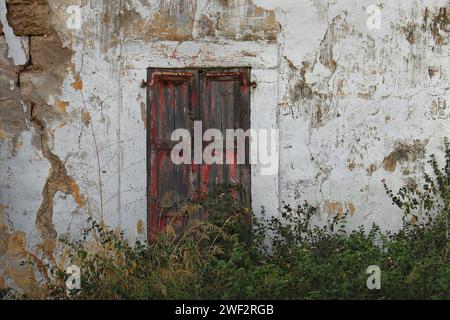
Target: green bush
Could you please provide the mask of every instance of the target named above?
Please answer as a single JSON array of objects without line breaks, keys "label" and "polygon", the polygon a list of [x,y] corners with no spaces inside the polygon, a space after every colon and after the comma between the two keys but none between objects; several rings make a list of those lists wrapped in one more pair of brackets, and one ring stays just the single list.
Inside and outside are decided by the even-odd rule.
[{"label": "green bush", "polygon": [[[404,227],[396,233],[384,233],[375,225],[369,230],[359,229],[349,234],[344,231],[346,216],[332,219],[323,226],[313,225],[312,220],[317,214],[317,209],[305,203],[295,207],[285,205],[277,216],[266,220],[258,220],[234,198],[233,186],[222,186],[204,199],[179,205],[177,212],[155,243],[130,243],[121,235],[92,220],[82,239],[75,241],[61,239],[59,256],[64,258],[64,263],[30,254],[25,261],[39,271],[49,299],[349,299],[450,299],[450,266],[448,233],[450,178],[450,149],[446,141],[445,167],[440,169],[436,158],[432,156],[430,162],[433,174],[425,174],[423,187],[407,185],[395,195],[383,181],[387,194],[395,204],[404,210]],[[67,276],[62,265],[75,264],[82,268],[82,290],[67,295],[65,284]],[[371,264],[381,267],[381,290],[369,290],[366,285],[368,275],[366,270]],[[184,232],[176,233],[172,222],[184,220]]]}]

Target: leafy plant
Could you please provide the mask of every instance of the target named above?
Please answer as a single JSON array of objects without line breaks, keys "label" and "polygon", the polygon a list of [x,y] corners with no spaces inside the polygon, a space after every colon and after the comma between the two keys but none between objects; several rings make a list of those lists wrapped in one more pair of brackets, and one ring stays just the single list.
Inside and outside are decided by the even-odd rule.
[{"label": "leafy plant", "polygon": [[445,164],[442,168],[437,160],[435,155],[431,155],[428,162],[432,170],[432,174],[425,172],[423,174],[423,182],[422,186],[415,184],[409,184],[401,188],[396,195],[393,192],[387,185],[385,179],[383,182],[386,192],[394,204],[403,210],[404,214],[404,232],[409,231],[411,236],[419,236],[423,237],[426,233],[425,229],[431,229],[434,231],[432,241],[447,244],[443,246],[444,254],[447,257],[450,246],[449,241],[450,195],[450,144],[446,138],[444,141],[444,154]]},{"label": "leafy plant", "polygon": [[[450,147],[445,141],[445,165],[442,169],[433,155],[429,162],[434,174],[425,173],[422,187],[407,185],[394,194],[383,181],[390,200],[404,210],[404,226],[397,232],[383,233],[376,224],[369,230],[360,228],[348,234],[345,230],[347,215],[331,218],[319,226],[315,220],[319,210],[305,202],[297,206],[284,205],[277,214],[268,219],[257,219],[250,210],[240,203],[237,186],[220,186],[208,196],[199,196],[193,201],[178,204],[157,240],[150,243],[130,243],[123,233],[116,232],[90,218],[90,225],[79,240],[60,239],[58,258],[42,256],[29,252],[25,259],[41,276],[41,283],[50,299],[450,299],[450,264],[448,234],[450,172]],[[65,266],[75,264],[82,268],[82,289],[67,294]],[[369,290],[366,285],[367,277],[366,270],[369,265],[378,265],[382,272],[382,290]],[[180,220],[184,222],[182,230],[176,230]]]}]

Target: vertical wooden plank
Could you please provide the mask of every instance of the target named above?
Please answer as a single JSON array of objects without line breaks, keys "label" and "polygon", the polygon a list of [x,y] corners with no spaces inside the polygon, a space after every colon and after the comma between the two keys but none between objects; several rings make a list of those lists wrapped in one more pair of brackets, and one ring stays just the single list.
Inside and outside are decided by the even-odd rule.
[{"label": "vertical wooden plank", "polygon": [[200,93],[201,97],[201,108],[199,111],[199,120],[202,121],[203,130],[205,131],[206,129],[210,128],[210,104],[211,86],[210,81],[206,78],[205,73],[201,73],[200,76],[200,85],[201,89]]},{"label": "vertical wooden plank", "polygon": [[[223,110],[221,95],[221,83],[217,81],[210,81],[210,124],[212,129],[218,129],[220,132],[222,128],[222,122],[221,124],[222,116],[222,108]],[[219,168],[219,164],[210,164],[210,171],[209,186],[208,191],[212,192],[216,185],[219,181],[219,175],[218,177]]]},{"label": "vertical wooden plank", "polygon": [[[234,87],[233,97],[234,105],[234,129],[242,128],[245,132],[246,128],[242,126],[241,119],[242,107],[243,107],[240,100],[240,96],[242,84],[240,81],[236,81],[233,83]],[[230,169],[230,178],[231,182],[236,183],[240,183],[240,165],[237,164],[237,145],[236,145],[234,157],[234,163]]]},{"label": "vertical wooden plank", "polygon": [[234,109],[235,103],[234,99],[235,85],[235,81],[228,81],[222,83],[222,94],[221,94],[223,101],[223,121],[224,125],[223,130],[224,137],[226,133],[226,129],[236,129],[234,123],[235,116]]},{"label": "vertical wooden plank", "polygon": [[[243,190],[245,193],[244,198],[245,196],[244,202],[247,206],[251,207],[251,175],[250,152],[250,141],[247,142],[245,148],[246,160],[246,164],[241,165],[240,172],[240,182],[243,186]],[[250,87],[244,87],[241,83],[240,98],[239,96],[240,112],[240,123],[244,131],[250,128]],[[240,72],[244,73],[248,84],[250,83],[251,79],[250,69],[241,69]]]},{"label": "vertical wooden plank", "polygon": [[165,99],[165,105],[163,118],[164,120],[164,139],[170,141],[171,134],[175,129],[175,110],[176,90],[175,86],[174,81],[164,81]]},{"label": "vertical wooden plank", "polygon": [[[235,105],[234,95],[235,89],[235,81],[226,81],[228,82],[223,82],[222,87],[223,109],[222,115],[223,123],[223,127],[222,131],[225,139],[224,144],[224,148],[226,149],[227,145],[227,136],[226,134],[228,129],[236,129],[234,121],[235,115],[234,111]],[[222,168],[222,183],[231,183],[229,166],[228,164],[230,159],[234,159],[234,154],[235,150],[224,150],[225,154],[224,161],[225,164]]]},{"label": "vertical wooden plank", "polygon": [[[180,82],[175,84],[175,92],[174,107],[172,111],[174,114],[174,129],[186,129],[188,120],[187,110],[189,106],[189,101],[187,93],[187,82]],[[175,201],[178,202],[183,201],[188,199],[189,181],[189,172],[187,169],[188,167],[184,164],[176,165],[174,169],[175,173],[174,179],[175,189],[174,187],[175,195]]]},{"label": "vertical wooden plank", "polygon": [[189,190],[191,199],[194,199],[199,192],[200,188],[200,174],[199,165],[194,163],[194,145],[193,141],[194,137],[194,122],[200,119],[201,100],[200,91],[200,86],[199,79],[200,75],[197,71],[194,78],[190,81],[189,85],[190,91],[187,93],[189,101],[188,112],[187,116],[188,118],[188,127],[190,131],[192,139],[191,141],[192,147],[191,152],[192,158],[192,162],[190,166],[190,183]]},{"label": "vertical wooden plank", "polygon": [[221,83],[216,81],[211,80],[209,85],[210,87],[210,107],[209,105],[210,111],[209,110],[210,116],[210,127],[207,129],[212,128],[221,130],[221,102],[220,95]]},{"label": "vertical wooden plank", "polygon": [[[201,72],[199,76],[201,89],[199,93],[201,101],[200,106],[200,110],[198,111],[199,119],[202,123],[203,133],[210,128],[210,118],[211,90],[211,84],[206,76],[205,72]],[[203,163],[198,166],[199,178],[199,188],[202,195],[208,193],[208,188],[210,176],[210,165]]]},{"label": "vertical wooden plank", "polygon": [[155,85],[156,88],[158,88],[157,93],[154,95],[158,95],[157,96],[158,105],[159,109],[154,111],[157,118],[158,136],[153,138],[156,139],[164,139],[165,128],[167,120],[166,121],[165,114],[165,104],[166,106],[165,99],[166,94],[165,91],[165,86],[159,82],[158,81]]},{"label": "vertical wooden plank", "polygon": [[[147,165],[148,175],[147,191],[148,195],[147,235],[149,240],[151,241],[155,240],[156,235],[158,232],[158,214],[159,216],[158,191],[159,161],[156,148],[156,141],[159,129],[157,123],[157,112],[159,105],[158,91],[153,88],[148,88],[148,106],[147,110],[148,116],[147,118],[149,122],[147,136],[147,154],[148,161]],[[151,69],[148,73],[147,83],[150,84],[154,73],[157,70]]]},{"label": "vertical wooden plank", "polygon": [[[245,200],[245,204],[250,207],[251,205],[251,194],[250,190],[251,180],[251,175],[250,152],[250,141],[247,142],[245,148],[245,152],[246,164],[242,165],[240,173],[241,177],[240,181],[244,188],[243,188]],[[241,124],[246,130],[250,128],[250,86],[241,91],[241,111],[242,109],[241,118]],[[245,73],[245,75],[248,80],[248,84],[250,84],[251,78],[250,69],[241,69],[241,72]]]}]

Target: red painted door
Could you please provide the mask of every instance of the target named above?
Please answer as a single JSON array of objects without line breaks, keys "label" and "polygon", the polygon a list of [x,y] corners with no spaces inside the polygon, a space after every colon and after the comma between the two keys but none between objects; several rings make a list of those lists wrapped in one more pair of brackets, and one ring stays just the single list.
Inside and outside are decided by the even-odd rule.
[{"label": "red painted door", "polygon": [[[250,165],[248,159],[249,147],[246,143],[246,164],[226,164],[227,157],[237,160],[236,149],[227,152],[223,149],[222,156],[225,164],[187,164],[176,165],[171,162],[171,155],[172,149],[179,141],[171,141],[171,135],[174,130],[182,128],[189,130],[194,140],[194,121],[202,121],[203,133],[208,129],[213,128],[222,131],[224,139],[223,146],[226,147],[226,129],[242,129],[246,131],[250,126],[250,89],[249,85],[250,71],[247,67],[237,69],[195,69],[148,69],[148,76],[148,173],[148,237],[151,241],[165,228],[170,213],[179,202],[192,198],[196,194],[210,192],[217,183],[230,183],[242,185],[244,192],[243,201],[250,206]],[[209,143],[203,142],[203,148]]]}]

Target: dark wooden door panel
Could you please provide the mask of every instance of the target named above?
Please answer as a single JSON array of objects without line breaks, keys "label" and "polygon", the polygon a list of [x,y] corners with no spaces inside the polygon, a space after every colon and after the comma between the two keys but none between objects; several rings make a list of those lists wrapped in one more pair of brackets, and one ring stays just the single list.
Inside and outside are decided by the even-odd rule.
[{"label": "dark wooden door panel", "polygon": [[[148,234],[149,240],[153,240],[161,230],[165,228],[170,213],[177,203],[189,199],[200,193],[209,193],[217,183],[227,183],[242,184],[245,191],[244,201],[250,206],[250,164],[238,165],[235,149],[228,152],[222,149],[223,164],[188,164],[174,165],[171,159],[171,150],[178,142],[171,141],[171,135],[175,129],[189,129],[193,138],[194,121],[202,121],[203,131],[212,128],[221,130],[224,140],[223,144],[225,149],[226,145],[226,129],[241,129],[245,131],[250,128],[250,93],[249,86],[250,72],[248,68],[236,68],[226,70],[222,69],[193,70],[187,69],[148,69],[148,131],[147,135],[148,147]],[[226,159],[233,159],[235,164],[226,164]],[[245,152],[248,156],[249,147],[247,144]]]},{"label": "dark wooden door panel", "polygon": [[[249,69],[232,69],[230,70],[210,70],[200,74],[200,92],[202,104],[201,113],[201,117],[204,131],[211,128],[221,130],[224,139],[223,143],[224,149],[226,146],[226,129],[242,129],[244,132],[250,128],[250,92],[247,79],[251,79]],[[237,160],[236,153],[224,150],[222,155],[224,164],[203,164],[200,172],[202,184],[202,192],[211,191],[217,183],[239,183],[243,185],[248,194],[248,199],[244,200],[249,206],[250,202],[250,177],[248,174],[250,165],[238,165]],[[233,159],[234,164],[227,164],[229,159]],[[247,143],[246,148],[246,155],[248,155],[249,148]]]},{"label": "dark wooden door panel", "polygon": [[196,180],[190,166],[174,164],[171,159],[171,152],[175,142],[171,142],[171,136],[174,130],[181,128],[189,128],[190,118],[197,108],[196,99],[198,80],[197,72],[193,70],[149,69],[148,74],[148,118],[149,124],[147,137],[148,145],[148,237],[152,240],[166,224],[170,210],[176,203],[191,198],[194,192]]}]

